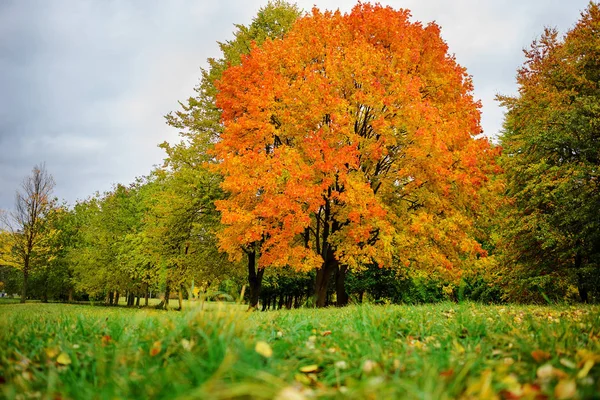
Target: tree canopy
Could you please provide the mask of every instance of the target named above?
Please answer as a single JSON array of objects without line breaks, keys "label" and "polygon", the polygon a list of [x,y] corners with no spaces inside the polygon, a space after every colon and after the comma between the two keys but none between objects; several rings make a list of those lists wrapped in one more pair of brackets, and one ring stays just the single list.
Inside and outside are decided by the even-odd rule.
[{"label": "tree canopy", "polygon": [[317,269],[318,305],[330,274],[341,266],[355,268],[374,262],[390,266],[394,255],[407,265],[414,263],[420,268],[457,271],[463,262],[486,254],[474,237],[469,213],[478,207],[478,192],[495,167],[489,142],[480,138],[479,103],[473,99],[471,79],[448,53],[438,26],[410,22],[408,11],[360,3],[349,14],[313,11],[296,22],[285,38],[266,41],[261,47],[255,46],[239,66],[228,67],[218,84],[217,104],[222,110],[225,129],[215,150],[227,198],[217,202],[225,227],[220,235],[221,249],[235,254],[242,246],[260,242],[260,259],[263,266],[291,266],[299,270]]}]

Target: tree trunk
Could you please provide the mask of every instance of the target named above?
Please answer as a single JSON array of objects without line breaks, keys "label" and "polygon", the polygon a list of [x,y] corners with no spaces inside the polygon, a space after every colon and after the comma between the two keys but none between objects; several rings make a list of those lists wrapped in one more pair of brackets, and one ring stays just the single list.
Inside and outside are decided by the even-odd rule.
[{"label": "tree trunk", "polygon": [[359,294],[358,299],[359,303],[361,303],[362,305],[363,301],[364,291],[360,291]]},{"label": "tree trunk", "polygon": [[170,288],[169,284],[167,284],[165,289],[165,293],[163,299],[159,304],[157,307],[157,308],[162,309],[168,309],[170,293]]},{"label": "tree trunk", "polygon": [[163,301],[164,302],[163,307],[165,309],[167,309],[169,304],[170,296],[170,287],[168,283],[166,286],[165,293]]},{"label": "tree trunk", "polygon": [[48,303],[48,285],[49,287],[48,280],[48,272],[46,271],[43,276],[44,276],[44,286],[42,296],[42,300],[41,298],[42,303]]},{"label": "tree trunk", "polygon": [[320,269],[317,270],[315,282],[315,292],[316,300],[315,305],[319,308],[325,307],[327,304],[327,294],[329,281],[331,276],[337,265],[337,261],[333,259],[328,260],[330,261],[325,261]]},{"label": "tree trunk", "polygon": [[70,288],[68,292],[68,303],[73,303],[73,288]]},{"label": "tree trunk", "polygon": [[267,307],[267,299],[263,297],[262,304],[262,310],[260,311],[266,311]]},{"label": "tree trunk", "polygon": [[582,257],[578,250],[575,257],[575,264],[574,266],[576,270],[577,280],[577,285],[580,298],[581,302],[586,303],[589,301],[588,296],[588,290],[586,286],[585,278],[581,272],[582,262]]},{"label": "tree trunk", "polygon": [[119,305],[119,301],[120,295],[119,291],[116,291],[115,294],[115,300],[114,305],[117,306]]},{"label": "tree trunk", "polygon": [[181,286],[180,286],[178,292],[179,311],[183,310],[183,290]]},{"label": "tree trunk", "polygon": [[140,305],[140,301],[141,295],[138,293],[140,292],[138,292],[136,300],[136,306],[139,307]]},{"label": "tree trunk", "polygon": [[114,293],[113,291],[109,291],[108,294],[108,305],[112,306],[114,302]]},{"label": "tree trunk", "polygon": [[25,263],[23,270],[23,283],[21,296],[20,301],[20,303],[25,303],[26,299],[27,291],[27,287],[29,271],[29,262],[28,258],[26,258]]},{"label": "tree trunk", "polygon": [[134,304],[135,298],[135,294],[131,291],[130,291],[127,296],[127,306],[133,306]]},{"label": "tree trunk", "polygon": [[345,289],[345,279],[348,267],[345,265],[338,265],[338,268],[336,268],[336,288],[337,306],[340,307],[348,305],[348,295]]},{"label": "tree trunk", "polygon": [[149,293],[148,286],[146,283],[145,294],[145,306],[147,307],[149,303]]},{"label": "tree trunk", "polygon": [[264,273],[264,269],[260,268],[259,267],[257,271],[256,260],[256,251],[247,252],[248,258],[248,268],[249,296],[249,310],[257,307],[262,286],[262,282]]}]

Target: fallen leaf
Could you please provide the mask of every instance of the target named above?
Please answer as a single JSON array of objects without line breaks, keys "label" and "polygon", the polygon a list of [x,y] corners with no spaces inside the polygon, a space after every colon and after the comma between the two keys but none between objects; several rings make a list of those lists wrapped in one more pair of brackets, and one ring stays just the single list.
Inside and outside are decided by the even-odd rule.
[{"label": "fallen leaf", "polygon": [[553,374],[554,367],[550,364],[546,364],[538,368],[536,373],[538,378],[543,379],[543,380],[552,378]]},{"label": "fallen leaf", "polygon": [[309,385],[311,384],[311,380],[304,374],[295,374],[294,379],[298,382],[305,385]]},{"label": "fallen leaf", "polygon": [[301,372],[306,373],[316,372],[319,370],[319,366],[317,364],[314,364],[310,365],[304,366],[299,369]]},{"label": "fallen leaf", "polygon": [[447,378],[448,377],[450,377],[454,375],[454,370],[451,368],[447,370],[445,370],[439,373],[439,376]]},{"label": "fallen leaf", "polygon": [[268,358],[272,357],[273,353],[273,351],[270,345],[266,342],[262,341],[258,341],[255,346],[255,351],[262,356],[266,358]]},{"label": "fallen leaf", "polygon": [[550,364],[545,364],[537,369],[537,375],[539,379],[544,380],[548,380],[555,377],[561,379],[566,378],[568,375],[563,371],[557,368],[555,368]]},{"label": "fallen leaf", "polygon": [[531,352],[531,355],[536,362],[541,362],[549,360],[551,358],[551,354],[545,351],[539,349]]},{"label": "fallen leaf", "polygon": [[566,367],[571,369],[575,369],[577,366],[574,362],[570,360],[565,358],[561,358],[560,360],[560,364]]},{"label": "fallen leaf", "polygon": [[588,359],[584,364],[582,369],[578,372],[577,377],[578,379],[582,379],[586,377],[593,366],[594,366],[595,362],[593,359]]},{"label": "fallen leaf", "polygon": [[159,341],[155,341],[149,352],[150,356],[154,357],[154,356],[158,355],[161,351],[161,342]]},{"label": "fallen leaf", "polygon": [[47,348],[45,351],[46,354],[48,358],[54,358],[59,354],[59,350],[56,348]]},{"label": "fallen leaf", "polygon": [[455,349],[458,354],[461,354],[465,353],[465,349],[458,341],[454,341],[454,345]]},{"label": "fallen leaf", "polygon": [[187,351],[191,351],[195,344],[194,341],[192,341],[188,340],[184,338],[181,340],[181,344],[183,348]]},{"label": "fallen leaf", "polygon": [[291,386],[283,389],[279,392],[275,398],[275,400],[305,400],[306,396],[300,391],[296,388]]},{"label": "fallen leaf", "polygon": [[574,380],[560,380],[556,386],[554,392],[555,398],[563,400],[573,398],[577,392],[577,388],[576,384]]},{"label": "fallen leaf", "polygon": [[362,369],[364,373],[370,373],[379,365],[374,361],[370,360],[366,360],[363,364]]},{"label": "fallen leaf", "polygon": [[344,370],[348,368],[348,366],[346,361],[340,360],[342,361],[339,361],[335,362],[334,366],[338,369],[340,369]]},{"label": "fallen leaf", "polygon": [[326,330],[322,332],[321,331],[321,336],[326,336],[331,335],[332,331],[330,330]]},{"label": "fallen leaf", "polygon": [[56,362],[59,364],[64,365],[68,365],[72,363],[71,359],[68,354],[67,354],[63,352],[57,357]]}]

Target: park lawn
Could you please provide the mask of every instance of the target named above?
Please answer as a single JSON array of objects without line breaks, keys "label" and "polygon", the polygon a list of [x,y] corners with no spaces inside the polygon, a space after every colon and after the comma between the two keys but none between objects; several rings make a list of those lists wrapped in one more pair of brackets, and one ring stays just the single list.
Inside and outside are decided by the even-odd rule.
[{"label": "park lawn", "polygon": [[192,307],[184,312],[35,303],[0,305],[0,398],[92,399],[139,398],[223,399],[236,398],[277,399],[330,398],[429,398],[433,399],[456,398],[600,398],[600,306],[488,306],[450,303],[418,306],[352,306],[341,309],[307,309],[246,313],[238,306]]}]

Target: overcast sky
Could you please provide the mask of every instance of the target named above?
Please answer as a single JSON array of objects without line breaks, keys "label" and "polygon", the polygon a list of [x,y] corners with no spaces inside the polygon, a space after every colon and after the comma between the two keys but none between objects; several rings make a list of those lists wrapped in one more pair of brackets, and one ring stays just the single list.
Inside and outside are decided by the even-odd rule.
[{"label": "overcast sky", "polygon": [[[0,0],[0,208],[12,209],[15,191],[34,165],[43,162],[56,181],[55,195],[72,203],[95,192],[109,190],[114,183],[131,183],[136,176],[148,174],[154,165],[161,164],[164,155],[157,143],[177,141],[177,132],[165,125],[163,116],[178,107],[177,101],[190,97],[208,57],[220,57],[216,42],[231,39],[235,23],[247,24],[266,1],[220,0]],[[483,127],[487,136],[496,136],[501,127],[503,113],[493,99],[496,93],[515,93],[515,71],[523,61],[522,49],[540,34],[545,26],[557,27],[563,33],[572,27],[587,4],[587,0],[383,0],[382,4],[411,10],[414,19],[425,22],[436,21],[442,28],[442,34],[460,64],[466,67],[474,79],[476,96],[483,101]],[[356,1],[328,1],[311,0],[296,2],[304,11],[313,8],[350,10]]]}]

